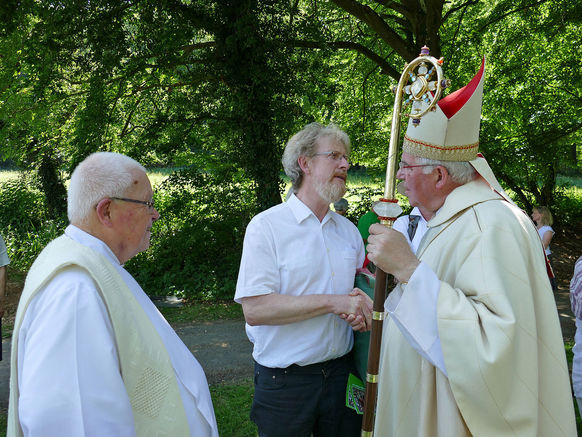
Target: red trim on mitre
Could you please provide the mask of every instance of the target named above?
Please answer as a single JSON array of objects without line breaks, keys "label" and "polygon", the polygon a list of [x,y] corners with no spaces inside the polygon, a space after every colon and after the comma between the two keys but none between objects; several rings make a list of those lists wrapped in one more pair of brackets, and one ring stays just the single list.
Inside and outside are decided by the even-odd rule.
[{"label": "red trim on mitre", "polygon": [[485,58],[483,58],[480,69],[470,82],[465,86],[443,98],[444,99],[439,100],[438,104],[445,116],[449,119],[453,117],[467,102],[473,94],[483,76],[485,63]]}]

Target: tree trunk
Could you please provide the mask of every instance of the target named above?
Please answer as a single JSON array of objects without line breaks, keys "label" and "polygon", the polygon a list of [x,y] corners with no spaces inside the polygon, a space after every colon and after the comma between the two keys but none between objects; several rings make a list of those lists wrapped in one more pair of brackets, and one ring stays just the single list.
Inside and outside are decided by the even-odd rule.
[{"label": "tree trunk", "polygon": [[57,163],[48,155],[45,154],[41,159],[37,172],[39,177],[42,190],[45,194],[47,207],[50,218],[63,218],[67,216],[67,194],[65,186],[60,176]]}]

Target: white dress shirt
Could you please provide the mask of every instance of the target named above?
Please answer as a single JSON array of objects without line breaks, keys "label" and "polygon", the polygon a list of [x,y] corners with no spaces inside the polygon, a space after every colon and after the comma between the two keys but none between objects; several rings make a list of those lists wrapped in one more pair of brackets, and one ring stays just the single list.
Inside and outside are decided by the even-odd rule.
[{"label": "white dress shirt", "polygon": [[[19,417],[25,436],[135,436],[132,410],[121,375],[114,334],[106,308],[90,275],[81,268],[75,267],[60,272],[32,299],[23,319],[18,341]],[[206,378],[200,365],[130,274],[126,271],[106,244],[76,227],[71,225],[64,231],[67,236],[104,256],[115,267],[146,313],[158,332],[168,352],[174,368],[192,436],[218,436],[217,427]]]},{"label": "white dress shirt", "polygon": [[[363,241],[356,227],[347,219],[329,210],[321,223],[310,209],[292,194],[287,202],[277,205],[255,216],[249,224],[246,231],[235,297],[235,301],[241,303],[241,298],[276,293],[295,296],[317,294],[348,294],[353,289],[356,269],[362,266],[364,258]],[[326,314],[311,319],[284,325],[274,325],[246,326],[247,335],[254,345],[253,357],[261,365],[273,368],[283,368],[293,364],[305,365],[321,362],[342,356],[351,350],[353,343],[352,328],[335,314]]]}]

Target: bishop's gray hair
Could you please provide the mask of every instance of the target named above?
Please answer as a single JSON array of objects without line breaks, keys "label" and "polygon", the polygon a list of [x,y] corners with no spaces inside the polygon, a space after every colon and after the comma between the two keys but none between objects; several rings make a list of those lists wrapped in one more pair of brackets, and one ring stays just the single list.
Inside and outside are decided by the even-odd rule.
[{"label": "bishop's gray hair", "polygon": [[282,162],[286,175],[291,179],[293,191],[296,192],[300,188],[303,178],[303,173],[297,160],[301,156],[310,157],[315,155],[317,146],[319,140],[325,137],[330,137],[336,141],[342,143],[346,150],[346,154],[350,154],[351,146],[349,136],[336,125],[331,123],[326,127],[316,121],[305,126],[301,131],[297,133],[288,141],[283,155]]},{"label": "bishop's gray hair", "polygon": [[86,223],[99,201],[109,197],[123,197],[134,183],[137,172],[146,171],[144,167],[132,158],[121,154],[109,152],[98,152],[90,155],[77,166],[71,176],[68,191],[68,218],[71,223]]},{"label": "bishop's gray hair", "polygon": [[[476,177],[476,172],[473,166],[469,162],[463,161],[447,161],[437,160],[421,157],[416,157],[416,164],[423,165],[427,165],[442,166],[446,168],[453,182],[457,183],[462,185],[471,181]],[[429,167],[425,167],[421,170],[426,174],[430,173],[433,169]]]}]

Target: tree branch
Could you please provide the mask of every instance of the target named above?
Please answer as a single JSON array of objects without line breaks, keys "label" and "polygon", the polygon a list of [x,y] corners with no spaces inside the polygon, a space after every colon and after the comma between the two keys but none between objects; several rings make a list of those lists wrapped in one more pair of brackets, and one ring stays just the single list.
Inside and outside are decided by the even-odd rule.
[{"label": "tree branch", "polygon": [[339,49],[347,49],[357,51],[371,60],[380,67],[382,73],[390,76],[397,80],[400,80],[401,73],[397,70],[383,58],[368,48],[358,43],[347,41],[321,42],[313,41],[294,41],[293,44],[296,47],[311,48],[317,48],[322,49],[328,47]]},{"label": "tree branch", "polygon": [[483,25],[479,30],[479,32],[480,32],[484,31],[487,27],[495,23],[512,14],[532,7],[537,6],[546,2],[550,0],[538,0],[536,2],[519,7],[509,11],[503,14]]},{"label": "tree branch", "polygon": [[448,10],[444,16],[442,21],[445,22],[449,17],[451,15],[455,13],[460,10],[464,9],[463,14],[463,16],[466,11],[466,7],[467,9],[468,7],[479,3],[479,0],[469,0],[465,2]]},{"label": "tree branch", "polygon": [[353,0],[331,0],[338,6],[347,12],[365,23],[377,33],[380,38],[398,54],[404,59],[409,62],[415,58],[417,54],[409,49],[405,41],[393,30],[385,22],[376,12],[369,7]]}]

